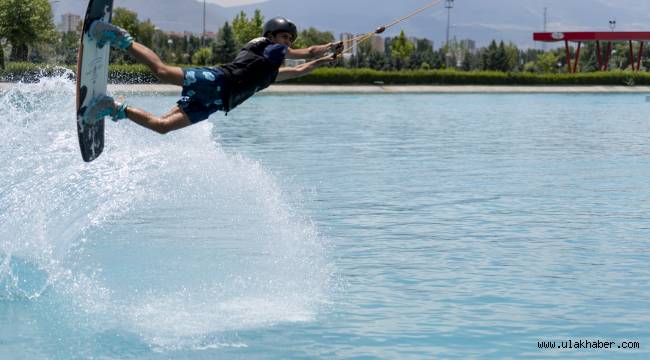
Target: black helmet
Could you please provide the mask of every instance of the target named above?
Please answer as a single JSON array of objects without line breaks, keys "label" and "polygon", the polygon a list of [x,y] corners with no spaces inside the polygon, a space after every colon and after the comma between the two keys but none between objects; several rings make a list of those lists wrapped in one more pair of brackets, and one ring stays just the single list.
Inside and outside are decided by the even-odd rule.
[{"label": "black helmet", "polygon": [[295,24],[289,20],[285,18],[281,17],[275,17],[266,22],[263,29],[263,36],[266,37],[269,33],[273,35],[274,34],[281,31],[290,33],[293,37],[293,41],[295,41],[297,37],[297,28]]}]

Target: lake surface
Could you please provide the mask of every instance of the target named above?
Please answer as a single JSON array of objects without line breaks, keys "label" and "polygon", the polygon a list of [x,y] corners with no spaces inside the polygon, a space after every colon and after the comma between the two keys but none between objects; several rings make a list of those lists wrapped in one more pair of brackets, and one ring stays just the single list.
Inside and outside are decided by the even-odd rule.
[{"label": "lake surface", "polygon": [[[432,359],[520,359],[524,358],[647,359],[650,355],[650,139],[649,105],[644,94],[606,95],[467,94],[449,95],[260,95],[225,116],[219,113],[202,123],[162,137],[128,122],[107,123],[105,153],[95,162],[84,164],[79,153],[74,120],[74,85],[65,79],[45,79],[36,86],[17,85],[0,96],[0,359]],[[176,96],[127,94],[127,102],[161,115],[174,104]],[[582,342],[615,342],[610,349],[575,349]],[[537,343],[550,341],[573,349],[540,349]]]}]

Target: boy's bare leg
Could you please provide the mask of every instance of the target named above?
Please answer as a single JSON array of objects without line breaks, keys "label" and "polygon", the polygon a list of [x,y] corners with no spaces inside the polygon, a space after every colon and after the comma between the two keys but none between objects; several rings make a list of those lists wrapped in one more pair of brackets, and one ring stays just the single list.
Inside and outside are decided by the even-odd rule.
[{"label": "boy's bare leg", "polygon": [[[90,30],[96,39],[117,48],[124,49],[138,61],[149,67],[152,72],[161,82],[181,86],[184,82],[184,74],[181,68],[164,64],[158,55],[145,46],[134,41],[125,29],[99,21],[93,23]],[[107,110],[111,110],[115,121],[126,117],[142,126],[162,134],[188,126],[191,122],[185,113],[177,106],[171,109],[166,115],[159,117],[145,111],[116,102],[112,97],[100,98],[96,105],[101,112],[93,112],[97,117]]]},{"label": "boy's bare leg", "polygon": [[184,75],[182,70],[180,67],[170,66],[163,63],[159,56],[150,49],[143,45],[134,41],[131,46],[126,51],[138,61],[149,67],[154,74],[161,82],[175,85],[182,86],[184,81]]},{"label": "boy's bare leg", "polygon": [[[163,134],[189,126],[191,123],[186,114],[177,106],[171,109],[168,113],[161,117],[156,116],[150,113],[140,109],[128,106],[125,112],[127,117],[131,120],[144,127]],[[128,53],[141,63],[149,67],[154,74],[161,82],[175,85],[182,86],[184,81],[184,75],[183,71],[180,67],[170,66],[163,63],[159,56],[150,49],[140,43],[134,42],[127,50]]]},{"label": "boy's bare leg", "polygon": [[161,134],[165,134],[171,131],[183,128],[192,124],[186,114],[177,106],[171,109],[166,115],[159,117],[145,111],[130,106],[126,108],[126,114],[129,119],[144,127],[155,131]]}]

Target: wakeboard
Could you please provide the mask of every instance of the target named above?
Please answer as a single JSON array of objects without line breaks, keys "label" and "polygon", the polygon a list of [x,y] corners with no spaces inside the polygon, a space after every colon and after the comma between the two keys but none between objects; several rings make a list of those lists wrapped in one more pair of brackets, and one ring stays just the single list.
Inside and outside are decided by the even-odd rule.
[{"label": "wakeboard", "polygon": [[78,53],[76,84],[77,128],[80,147],[83,160],[87,162],[93,161],[102,153],[104,146],[104,119],[92,124],[84,124],[83,116],[91,99],[107,94],[108,70],[110,51],[109,43],[99,48],[96,41],[89,37],[89,28],[94,21],[99,20],[110,22],[112,16],[113,0],[89,0],[87,10],[85,15]]}]

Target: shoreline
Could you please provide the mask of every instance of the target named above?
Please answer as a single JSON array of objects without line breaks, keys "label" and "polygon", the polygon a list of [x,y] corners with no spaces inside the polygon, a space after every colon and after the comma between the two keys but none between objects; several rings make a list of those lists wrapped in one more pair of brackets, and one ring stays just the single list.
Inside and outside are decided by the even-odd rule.
[{"label": "shoreline", "polygon": [[[274,95],[323,94],[470,94],[474,93],[515,94],[533,94],[537,93],[542,94],[583,93],[587,94],[610,93],[620,94],[625,93],[650,93],[650,86],[531,86],[475,85],[294,85],[276,84],[260,92],[260,94]],[[109,84],[108,88],[110,92],[118,94],[149,93],[157,93],[179,95],[181,91],[181,87],[173,85],[153,84]],[[0,86],[0,91],[7,90],[17,84],[2,82]]]},{"label": "shoreline", "polygon": [[[474,93],[479,94],[513,94],[520,93],[524,94],[569,93],[650,93],[650,86],[500,86],[478,85],[305,85],[275,84],[262,91],[257,95],[290,95],[313,94],[470,94]],[[181,86],[153,84],[143,85],[111,84],[108,89],[112,92],[122,94],[145,92],[151,92],[169,94],[180,94]]]}]

